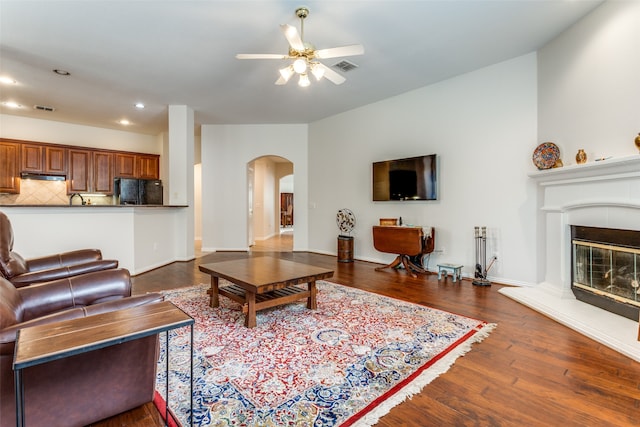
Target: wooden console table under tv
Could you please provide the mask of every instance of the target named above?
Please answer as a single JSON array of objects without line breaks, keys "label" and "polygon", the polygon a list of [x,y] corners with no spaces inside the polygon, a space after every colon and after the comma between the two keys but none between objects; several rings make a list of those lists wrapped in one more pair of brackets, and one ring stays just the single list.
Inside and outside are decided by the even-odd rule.
[{"label": "wooden console table under tv", "polygon": [[18,331],[13,365],[15,382],[16,408],[16,426],[21,427],[28,425],[24,416],[24,389],[22,379],[22,369],[59,359],[123,343],[163,332],[167,334],[165,342],[166,360],[166,379],[165,425],[168,425],[169,397],[168,377],[169,361],[169,342],[168,331],[186,326],[191,327],[191,387],[190,391],[191,413],[193,413],[193,332],[194,319],[170,302],[163,301],[85,317],[61,321],[54,324],[45,324],[22,329]]},{"label": "wooden console table under tv", "polygon": [[381,252],[398,254],[394,261],[387,265],[375,269],[378,271],[388,268],[395,268],[401,264],[412,277],[417,277],[416,273],[429,274],[423,267],[413,262],[411,258],[417,256],[424,256],[434,251],[435,245],[435,235],[434,228],[429,227],[430,233],[425,236],[424,227],[414,226],[373,226],[373,240],[375,249]]}]

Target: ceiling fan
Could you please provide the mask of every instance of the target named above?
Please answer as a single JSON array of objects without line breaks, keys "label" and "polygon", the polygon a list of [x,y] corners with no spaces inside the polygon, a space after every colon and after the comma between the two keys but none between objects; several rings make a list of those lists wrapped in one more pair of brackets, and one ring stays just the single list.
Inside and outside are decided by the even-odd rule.
[{"label": "ceiling fan", "polygon": [[311,44],[303,40],[304,26],[304,19],[310,14],[307,7],[298,7],[295,12],[296,16],[300,19],[300,35],[295,27],[287,24],[280,25],[284,35],[289,44],[289,51],[287,55],[277,54],[237,54],[236,59],[277,59],[292,60],[290,64],[279,70],[280,76],[274,84],[279,85],[285,85],[293,75],[299,74],[299,86],[305,87],[310,85],[309,72],[318,80],[325,78],[337,85],[341,84],[347,79],[317,60],[323,59],[359,55],[364,54],[364,47],[359,44],[318,50]]}]

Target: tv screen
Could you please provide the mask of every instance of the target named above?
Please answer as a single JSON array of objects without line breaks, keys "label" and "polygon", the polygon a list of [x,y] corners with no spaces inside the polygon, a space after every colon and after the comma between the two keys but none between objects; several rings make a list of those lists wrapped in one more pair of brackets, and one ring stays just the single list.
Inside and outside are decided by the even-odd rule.
[{"label": "tv screen", "polygon": [[408,200],[437,200],[437,175],[436,154],[375,162],[373,164],[373,201]]}]

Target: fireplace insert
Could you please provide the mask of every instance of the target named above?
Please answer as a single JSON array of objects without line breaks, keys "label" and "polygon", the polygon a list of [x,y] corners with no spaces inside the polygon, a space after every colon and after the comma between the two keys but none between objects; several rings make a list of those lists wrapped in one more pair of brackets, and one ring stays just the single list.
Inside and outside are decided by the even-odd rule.
[{"label": "fireplace insert", "polygon": [[637,322],[640,314],[640,231],[578,226],[571,226],[572,256],[572,290],[577,299],[633,320]]}]

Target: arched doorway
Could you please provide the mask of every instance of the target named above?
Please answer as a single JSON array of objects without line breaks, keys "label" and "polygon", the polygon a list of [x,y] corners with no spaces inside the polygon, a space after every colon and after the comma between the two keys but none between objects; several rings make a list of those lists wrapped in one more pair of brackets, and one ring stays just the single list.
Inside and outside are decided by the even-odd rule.
[{"label": "arched doorway", "polygon": [[[293,163],[286,159],[278,156],[263,156],[253,160],[247,164],[247,186],[248,208],[247,217],[249,245],[251,251],[289,252],[293,250],[293,220],[295,209],[291,202],[291,226],[289,232],[281,233],[283,214],[281,203],[282,195],[281,182],[283,177],[290,175],[293,183]],[[293,202],[293,188],[292,183],[290,187],[285,188],[290,195]]]}]

